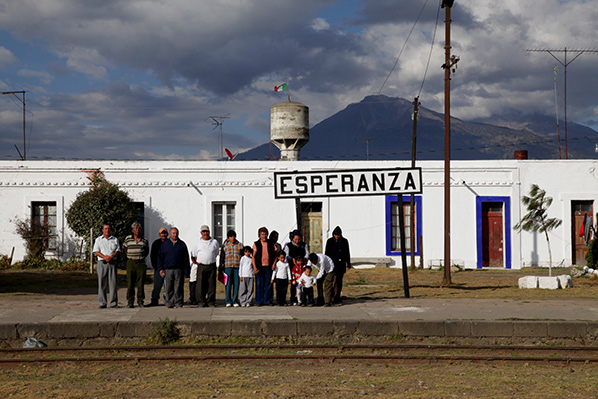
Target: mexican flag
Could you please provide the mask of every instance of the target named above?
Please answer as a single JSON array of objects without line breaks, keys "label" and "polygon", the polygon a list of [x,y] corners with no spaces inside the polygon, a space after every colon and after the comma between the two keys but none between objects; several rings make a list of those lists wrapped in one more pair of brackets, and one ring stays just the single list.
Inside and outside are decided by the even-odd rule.
[{"label": "mexican flag", "polygon": [[275,86],[274,91],[284,91],[288,89],[287,84],[288,83],[284,83],[278,86]]}]

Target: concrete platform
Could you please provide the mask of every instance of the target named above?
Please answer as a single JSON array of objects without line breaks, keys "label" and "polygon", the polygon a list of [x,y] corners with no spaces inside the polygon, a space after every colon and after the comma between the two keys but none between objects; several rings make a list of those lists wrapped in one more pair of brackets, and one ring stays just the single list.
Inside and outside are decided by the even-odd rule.
[{"label": "concrete platform", "polygon": [[[261,338],[276,337],[292,337],[298,339],[323,339],[348,341],[366,338],[427,338],[495,341],[499,342],[548,341],[576,342],[591,345],[598,345],[598,301],[590,299],[503,300],[499,299],[418,299],[346,300],[342,306],[322,307],[273,306],[242,308],[226,308],[221,300],[215,308],[186,306],[181,309],[168,309],[164,307],[98,309],[96,294],[53,295],[27,294],[18,296],[13,295],[0,297],[0,338],[14,346],[31,336],[51,344],[81,344],[86,341],[117,342],[140,340],[149,335],[164,319],[176,320],[184,337],[209,338],[237,337],[242,336]],[[125,289],[120,289],[119,298],[125,298]]]}]

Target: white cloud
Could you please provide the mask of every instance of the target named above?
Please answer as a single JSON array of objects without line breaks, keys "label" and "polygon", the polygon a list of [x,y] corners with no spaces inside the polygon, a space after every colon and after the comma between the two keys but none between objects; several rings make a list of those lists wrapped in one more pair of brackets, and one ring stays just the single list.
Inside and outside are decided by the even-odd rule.
[{"label": "white cloud", "polygon": [[12,52],[4,47],[0,46],[0,67],[13,63],[17,61],[17,59]]},{"label": "white cloud", "polygon": [[22,69],[17,72],[17,75],[21,77],[29,77],[34,78],[40,80],[43,84],[47,85],[51,83],[53,78],[48,72],[42,71],[37,71],[26,69]]},{"label": "white cloud", "polygon": [[313,20],[311,25],[312,29],[316,30],[317,31],[326,30],[330,28],[330,26],[328,22],[324,19],[318,17]]}]

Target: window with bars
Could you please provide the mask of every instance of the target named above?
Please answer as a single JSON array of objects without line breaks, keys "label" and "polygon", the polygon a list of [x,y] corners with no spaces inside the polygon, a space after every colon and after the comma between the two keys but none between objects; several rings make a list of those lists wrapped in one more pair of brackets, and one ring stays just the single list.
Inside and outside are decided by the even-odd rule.
[{"label": "window with bars", "polygon": [[57,211],[56,202],[32,202],[31,207],[32,211],[32,215],[31,219],[32,223],[40,227],[42,231],[42,239],[45,250],[56,250],[58,247],[57,220]]},{"label": "window with bars", "polygon": [[[397,196],[387,196],[386,203],[387,242],[387,255],[396,255],[401,253],[400,238],[401,240],[401,233],[399,221],[399,202]],[[415,196],[414,209],[412,210],[409,196],[403,196],[403,205],[405,229],[405,243],[406,253],[409,254],[412,252],[411,243],[411,224],[413,219],[415,230],[415,255],[419,255],[419,238],[421,235],[421,216],[419,211],[421,208],[421,196]]]},{"label": "window with bars", "polygon": [[212,203],[212,213],[213,217],[212,224],[212,237],[216,239],[221,244],[227,239],[226,235],[229,230],[235,230],[235,202],[219,202],[217,203]]}]

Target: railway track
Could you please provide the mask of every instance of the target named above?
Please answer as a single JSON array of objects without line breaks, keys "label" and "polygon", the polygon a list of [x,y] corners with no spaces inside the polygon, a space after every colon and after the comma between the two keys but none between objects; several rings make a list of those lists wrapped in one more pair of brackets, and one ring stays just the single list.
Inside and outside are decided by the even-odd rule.
[{"label": "railway track", "polygon": [[295,344],[283,345],[254,344],[256,345],[203,345],[171,346],[128,346],[82,347],[14,348],[0,348],[0,365],[57,363],[74,362],[80,363],[101,362],[190,362],[213,361],[260,361],[267,360],[298,361],[315,360],[335,362],[350,361],[362,361],[395,363],[406,362],[425,363],[448,362],[471,362],[566,363],[598,363],[598,347],[574,346],[551,347],[545,346],[499,346],[477,345],[383,344],[350,344],[344,345],[322,344]]}]

